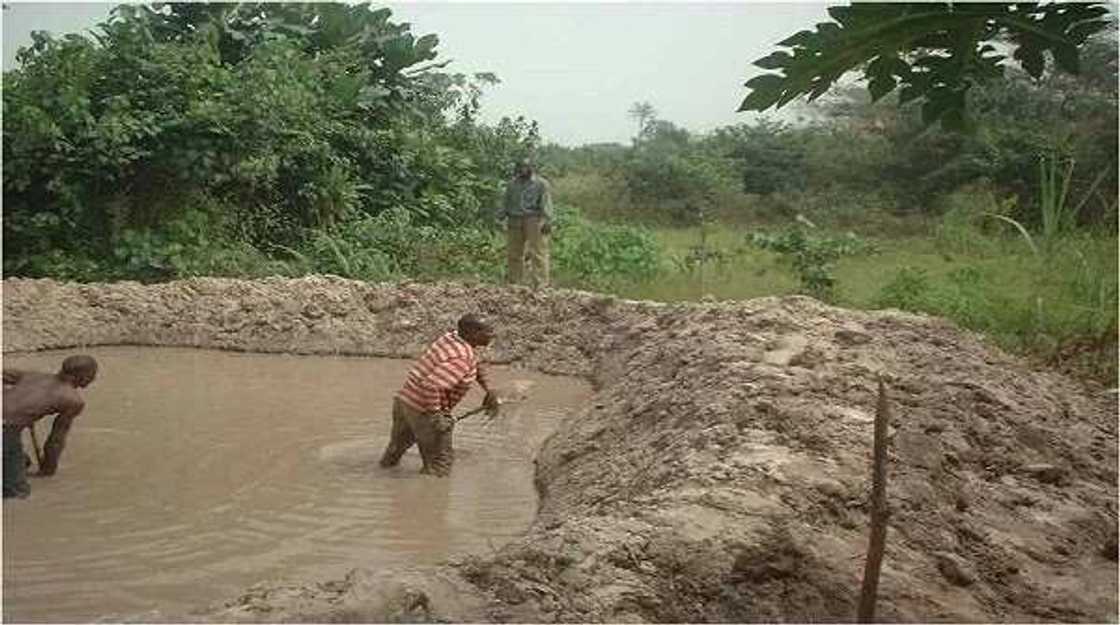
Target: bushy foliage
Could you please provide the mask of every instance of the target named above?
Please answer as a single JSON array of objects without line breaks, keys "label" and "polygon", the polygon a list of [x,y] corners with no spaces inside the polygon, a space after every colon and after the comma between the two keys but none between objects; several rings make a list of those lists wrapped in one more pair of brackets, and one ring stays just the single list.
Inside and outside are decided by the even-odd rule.
[{"label": "bushy foliage", "polygon": [[989,189],[1000,205],[1014,209],[1004,215],[1030,228],[1042,228],[1047,215],[1043,199],[1046,180],[1039,162],[1058,165],[1061,186],[1068,185],[1067,205],[1079,225],[1115,223],[1117,188],[1116,38],[1114,30],[1086,40],[1079,48],[1082,74],[1070,75],[1046,69],[1039,80],[1011,67],[1002,76],[968,89],[971,132],[957,132],[923,124],[921,107],[914,103],[899,105],[897,96],[888,96],[876,104],[861,86],[842,87],[800,111],[807,119],[796,125],[763,119],[718,129],[707,135],[691,134],[664,120],[647,120],[633,147],[549,148],[547,161],[567,176],[624,180],[626,194],[612,194],[617,207],[597,206],[596,214],[631,212],[679,224],[696,223],[705,214],[729,215],[750,210],[754,220],[806,214],[835,226],[851,227],[866,213],[865,224],[891,214],[935,214],[944,209],[950,196],[978,187]]},{"label": "bushy foliage", "polygon": [[[297,249],[390,211],[405,210],[416,223],[436,227],[481,227],[490,214],[510,162],[536,144],[534,123],[507,119],[492,128],[476,122],[480,86],[496,80],[485,74],[470,78],[438,72],[435,35],[413,36],[407,24],[392,23],[388,9],[375,10],[367,4],[171,4],[159,6],[123,5],[89,37],[34,35],[32,45],[18,52],[20,67],[3,75],[4,272],[9,275],[38,275],[58,269],[44,258],[82,257],[102,266],[101,275],[151,278],[203,270],[182,265],[184,250],[227,257],[223,249],[241,255],[249,246],[280,260],[284,249]],[[181,201],[184,195],[205,206],[222,206],[221,217]],[[194,238],[200,227],[207,240],[204,245]]]},{"label": "bushy foliage", "polygon": [[653,206],[676,223],[697,223],[717,205],[719,196],[734,187],[730,177],[718,162],[696,155],[642,151],[626,163],[623,173],[632,202],[639,205]]},{"label": "bushy foliage", "polygon": [[771,107],[779,108],[804,95],[811,101],[823,95],[849,71],[862,70],[871,96],[875,101],[898,88],[900,102],[920,101],[924,123],[940,122],[947,127],[959,128],[968,125],[966,98],[971,87],[1002,76],[1007,56],[991,42],[999,41],[1013,49],[1012,55],[1033,78],[1042,77],[1048,55],[1062,72],[1080,72],[1080,48],[1089,36],[1108,27],[1110,10],[1106,3],[901,3],[853,2],[847,6],[833,6],[827,10],[833,21],[818,23],[815,30],[803,30],[776,44],[784,48],[753,63],[762,69],[779,71],[754,77],[745,84],[750,90],[739,110],[763,111]]},{"label": "bushy foliage", "polygon": [[295,259],[306,264],[306,271],[330,273],[349,278],[368,280],[387,280],[408,277],[467,277],[492,280],[500,277],[501,242],[495,235],[482,230],[467,227],[449,228],[424,224],[408,211],[397,209],[385,212],[375,217],[363,217],[338,228],[320,231],[299,251],[292,251]]},{"label": "bushy foliage", "polygon": [[1066,236],[1056,245],[1027,253],[1015,261],[1030,268],[1030,278],[1019,290],[1006,292],[999,288],[999,265],[968,264],[953,270],[940,279],[925,270],[906,266],[899,268],[881,288],[871,303],[875,308],[894,308],[946,317],[967,328],[985,333],[1010,349],[1028,351],[1049,362],[1106,380],[1116,380],[1118,316],[1120,301],[1116,279],[1115,237]]},{"label": "bushy foliage", "polygon": [[805,165],[806,151],[802,134],[787,124],[764,119],[754,124],[741,124],[717,129],[711,139],[714,148],[720,153],[735,162],[741,175],[742,189],[744,193],[766,194],[803,188],[807,181],[807,173]]},{"label": "bushy foliage", "polygon": [[755,247],[776,252],[795,270],[804,293],[825,301],[833,301],[835,283],[834,264],[837,259],[847,256],[872,253],[876,250],[871,244],[851,233],[840,237],[811,235],[802,227],[793,227],[779,233],[752,232],[747,237],[747,243]]},{"label": "bushy foliage", "polygon": [[665,216],[675,224],[693,224],[701,222],[717,208],[723,199],[737,192],[731,162],[711,150],[685,130],[667,121],[652,119],[646,124],[634,147],[617,167],[620,176],[625,182],[629,200],[635,207],[644,207],[646,211]]},{"label": "bushy foliage", "polygon": [[539,163],[548,176],[559,178],[590,172],[609,172],[617,170],[626,159],[629,153],[629,148],[618,143],[601,143],[584,145],[571,148],[555,144],[544,144],[537,152]]},{"label": "bushy foliage", "polygon": [[602,286],[614,280],[639,281],[654,278],[664,267],[664,254],[650,230],[639,226],[611,225],[591,222],[584,218],[577,209],[570,207],[560,207],[557,218],[553,257],[557,272],[566,280],[589,286]]},{"label": "bushy foliage", "polygon": [[1021,315],[1022,311],[1010,301],[995,294],[987,283],[990,279],[978,267],[968,266],[950,272],[944,281],[934,283],[926,271],[908,267],[901,267],[893,278],[884,285],[873,305],[882,308],[896,308],[907,311],[933,313],[947,317],[968,328],[990,330],[1004,325],[997,317],[1004,314]]},{"label": "bushy foliage", "polygon": [[[451,228],[424,224],[408,211],[398,209],[353,221],[342,227],[320,231],[299,250],[285,249],[296,272],[330,273],[349,278],[380,281],[411,277],[468,279],[495,282],[504,278],[506,258],[504,234],[471,227]],[[559,205],[552,237],[552,263],[554,272],[562,282],[587,286],[602,286],[618,280],[642,280],[654,277],[661,270],[663,254],[648,230],[641,227],[597,224],[585,219],[576,208]]]}]

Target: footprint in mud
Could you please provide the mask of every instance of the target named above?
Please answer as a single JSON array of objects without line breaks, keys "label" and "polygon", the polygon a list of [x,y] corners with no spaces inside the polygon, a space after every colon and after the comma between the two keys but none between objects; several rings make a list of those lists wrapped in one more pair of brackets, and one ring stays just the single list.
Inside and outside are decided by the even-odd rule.
[{"label": "footprint in mud", "polygon": [[795,358],[803,352],[808,345],[808,338],[802,335],[789,335],[778,338],[767,345],[767,350],[762,356],[763,361],[770,364],[781,366],[789,366]]},{"label": "footprint in mud", "polygon": [[511,401],[524,401],[536,383],[536,381],[530,380],[512,380],[497,391],[502,398]]}]

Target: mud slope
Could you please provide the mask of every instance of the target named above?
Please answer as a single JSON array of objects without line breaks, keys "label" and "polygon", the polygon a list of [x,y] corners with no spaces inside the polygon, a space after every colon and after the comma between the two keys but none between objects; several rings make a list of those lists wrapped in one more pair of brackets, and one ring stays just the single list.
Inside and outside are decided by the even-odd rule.
[{"label": "mud slope", "polygon": [[878,618],[895,621],[1115,621],[1117,617],[1117,395],[1085,388],[1059,375],[1036,371],[944,322],[912,315],[847,311],[799,297],[759,299],[741,303],[668,306],[562,291],[539,296],[523,289],[453,285],[373,285],[332,278],[246,280],[194,279],[162,285],[73,285],[44,281],[6,280],[3,293],[5,351],[115,343],[182,345],[264,351],[412,356],[463,311],[477,308],[500,319],[500,336],[491,358],[551,372],[589,376],[600,389],[590,405],[577,408],[541,450],[537,463],[541,513],[527,535],[488,557],[461,557],[444,567],[403,571],[355,570],[344,579],[264,583],[189,619],[288,621],[845,621],[853,617],[865,546],[871,434],[876,374],[888,376],[892,409],[891,515]]}]

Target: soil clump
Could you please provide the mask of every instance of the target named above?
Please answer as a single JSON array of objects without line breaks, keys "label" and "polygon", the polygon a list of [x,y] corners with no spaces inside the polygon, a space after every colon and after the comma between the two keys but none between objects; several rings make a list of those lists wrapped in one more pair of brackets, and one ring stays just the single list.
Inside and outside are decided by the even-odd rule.
[{"label": "soil clump", "polygon": [[1051,372],[1036,370],[943,320],[889,311],[863,312],[831,307],[805,297],[763,298],[742,302],[665,305],[580,292],[456,284],[371,284],[330,277],[249,281],[201,278],[156,285],[129,283],[80,285],[41,280],[3,281],[4,351],[114,344],[171,345],[256,351],[412,357],[469,309],[493,315],[500,330],[490,360],[590,379],[598,390],[589,404],[576,406],[538,453],[536,475],[541,509],[529,533],[489,555],[455,556],[446,566],[396,571],[355,570],[343,580],[263,583],[224,603],[185,618],[224,621],[428,621],[562,622],[853,621],[867,540],[872,430],[878,374],[887,377],[892,415],[888,495],[892,511],[879,594],[878,620],[931,622],[1114,621],[1117,617],[1117,395]]}]

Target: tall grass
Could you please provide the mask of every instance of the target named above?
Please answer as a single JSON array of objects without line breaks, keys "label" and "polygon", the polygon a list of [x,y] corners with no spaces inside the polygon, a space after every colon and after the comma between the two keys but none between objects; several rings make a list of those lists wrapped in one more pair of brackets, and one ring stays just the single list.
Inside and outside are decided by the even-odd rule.
[{"label": "tall grass", "polygon": [[1039,164],[1039,177],[1040,183],[1039,196],[1041,231],[1043,238],[1048,241],[1067,234],[1076,228],[1081,210],[1089,200],[1093,198],[1097,189],[1110,172],[1109,169],[1102,169],[1082,195],[1081,200],[1075,204],[1071,202],[1069,194],[1074,175],[1075,162],[1071,159],[1065,161],[1064,166],[1057,157],[1041,157]]},{"label": "tall grass", "polygon": [[1071,230],[1075,224],[1077,208],[1073,207],[1067,200],[1070,184],[1073,174],[1074,164],[1073,160],[1068,160],[1063,171],[1058,158],[1054,157],[1049,159],[1042,157],[1039,162],[1040,184],[1040,210],[1042,233],[1045,239],[1049,241]]},{"label": "tall grass", "polygon": [[1004,347],[1115,385],[1117,370],[1117,314],[1118,310],[1116,236],[1102,233],[1071,232],[1063,236],[1052,235],[1045,246],[1033,246],[1029,234],[1021,239],[1001,237],[989,245],[1003,251],[981,257],[961,257],[945,264],[956,268],[938,272],[911,252],[901,252],[894,258],[885,259],[893,265],[892,272],[868,303],[874,308],[890,307],[946,317],[967,328],[985,333]]},{"label": "tall grass", "polygon": [[[864,309],[894,308],[948,318],[963,327],[983,333],[1005,349],[1114,385],[1117,372],[1117,239],[1114,233],[1076,230],[1051,240],[1053,245],[1031,247],[1032,235],[1024,236],[1014,227],[994,228],[978,222],[967,236],[969,244],[946,253],[945,243],[932,231],[926,236],[875,239],[876,254],[839,257],[835,266],[835,302],[842,306]],[[654,235],[670,258],[669,268],[654,279],[610,285],[611,291],[625,297],[666,301],[696,300],[709,296],[719,299],[738,299],[799,293],[802,289],[796,270],[779,253],[746,245],[747,228],[710,225],[702,236],[700,228],[655,228]],[[702,239],[706,250],[702,288],[695,253]]]}]

